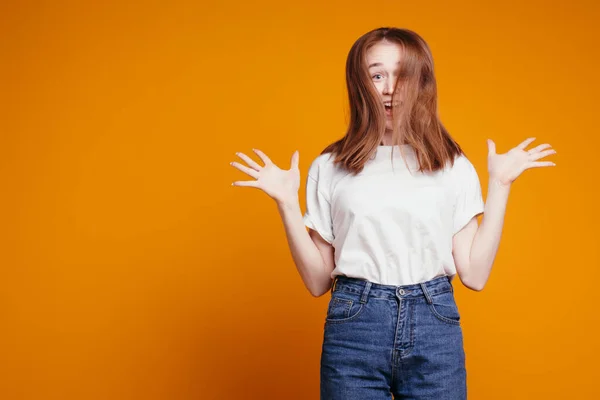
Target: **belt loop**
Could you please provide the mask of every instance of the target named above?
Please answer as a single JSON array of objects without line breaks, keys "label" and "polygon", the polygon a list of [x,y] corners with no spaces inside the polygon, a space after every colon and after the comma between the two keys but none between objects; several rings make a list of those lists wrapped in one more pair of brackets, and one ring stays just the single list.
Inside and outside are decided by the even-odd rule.
[{"label": "belt loop", "polygon": [[360,299],[360,303],[364,303],[363,304],[367,302],[368,295],[372,284],[369,280],[365,281],[365,287],[362,294]]},{"label": "belt loop", "polygon": [[428,303],[430,304],[434,303],[433,302],[424,283],[420,283],[420,285],[422,289]]},{"label": "belt loop", "polygon": [[331,295],[332,294],[335,288],[338,278],[338,276],[336,275],[333,280],[330,291]]}]

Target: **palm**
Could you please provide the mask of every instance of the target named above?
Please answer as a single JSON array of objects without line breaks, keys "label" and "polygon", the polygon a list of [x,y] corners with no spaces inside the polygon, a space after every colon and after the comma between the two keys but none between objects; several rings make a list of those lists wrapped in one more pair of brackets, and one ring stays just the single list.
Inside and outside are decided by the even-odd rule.
[{"label": "palm", "polygon": [[529,150],[524,149],[536,139],[534,138],[529,138],[516,147],[503,154],[497,154],[494,142],[488,139],[488,170],[490,178],[504,185],[508,185],[515,181],[523,171],[530,168],[554,166],[554,162],[542,161],[535,161],[557,152],[554,149],[542,151],[551,147],[549,144],[543,144]]},{"label": "palm", "polygon": [[245,186],[254,187],[260,189],[276,201],[282,201],[297,195],[300,184],[300,174],[298,166],[299,162],[299,155],[297,151],[292,155],[290,170],[285,170],[280,168],[275,164],[260,150],[252,149],[261,159],[264,163],[264,167],[260,165],[243,153],[235,153],[246,162],[248,166],[243,165],[237,162],[232,162],[231,165],[255,179],[248,181],[237,181],[232,184],[235,186]]}]

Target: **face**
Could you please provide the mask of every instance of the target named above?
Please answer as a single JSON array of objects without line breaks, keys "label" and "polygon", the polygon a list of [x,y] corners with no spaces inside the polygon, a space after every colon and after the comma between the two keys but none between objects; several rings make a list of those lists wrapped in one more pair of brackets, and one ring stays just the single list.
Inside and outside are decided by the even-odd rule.
[{"label": "face", "polygon": [[392,96],[399,70],[402,53],[401,47],[398,44],[382,41],[372,46],[368,51],[366,55],[368,70],[373,83],[377,90],[385,106],[386,114],[386,129],[392,130]]}]

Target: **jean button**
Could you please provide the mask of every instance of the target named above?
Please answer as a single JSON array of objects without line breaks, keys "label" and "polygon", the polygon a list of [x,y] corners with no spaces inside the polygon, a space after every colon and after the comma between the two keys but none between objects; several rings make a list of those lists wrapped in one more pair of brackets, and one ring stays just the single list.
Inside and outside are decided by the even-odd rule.
[{"label": "jean button", "polygon": [[399,293],[400,295],[404,295],[405,293],[404,289],[399,289]]}]

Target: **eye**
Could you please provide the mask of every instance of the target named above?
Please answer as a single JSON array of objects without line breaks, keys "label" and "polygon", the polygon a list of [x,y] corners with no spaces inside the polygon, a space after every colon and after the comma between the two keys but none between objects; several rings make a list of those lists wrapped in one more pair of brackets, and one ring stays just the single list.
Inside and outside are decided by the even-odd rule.
[{"label": "eye", "polygon": [[371,77],[374,79],[376,79],[376,77],[380,77],[383,75],[379,74],[375,74]]}]

